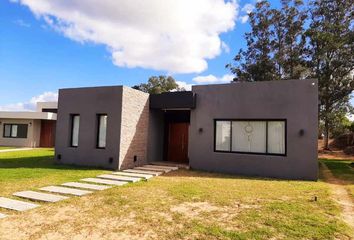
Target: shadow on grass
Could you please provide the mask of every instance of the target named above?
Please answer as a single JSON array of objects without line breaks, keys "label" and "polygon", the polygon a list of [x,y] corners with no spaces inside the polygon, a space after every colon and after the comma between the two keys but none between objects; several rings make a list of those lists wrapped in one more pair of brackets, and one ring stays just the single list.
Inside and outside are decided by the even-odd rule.
[{"label": "shadow on grass", "polygon": [[59,163],[55,162],[53,156],[37,156],[33,157],[22,157],[0,158],[0,169],[3,168],[3,169],[7,168],[8,169],[21,168],[46,169],[69,170],[105,170],[104,168],[96,167],[86,167],[74,165],[64,164]]},{"label": "shadow on grass", "polygon": [[346,160],[328,159],[321,159],[320,161],[324,163],[329,169],[335,177],[341,180],[343,180],[341,185],[349,185],[354,184],[354,170],[352,166],[354,161],[350,160]]}]

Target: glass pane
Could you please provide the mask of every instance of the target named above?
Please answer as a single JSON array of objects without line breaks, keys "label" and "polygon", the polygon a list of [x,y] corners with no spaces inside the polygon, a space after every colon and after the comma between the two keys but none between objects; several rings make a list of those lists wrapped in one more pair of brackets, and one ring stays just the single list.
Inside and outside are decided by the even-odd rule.
[{"label": "glass pane", "polygon": [[107,115],[102,115],[100,116],[99,117],[99,131],[98,142],[98,146],[99,148],[103,148],[106,147],[106,138],[107,120]]},{"label": "glass pane", "polygon": [[17,137],[17,133],[18,127],[17,125],[12,125],[11,137]]},{"label": "glass pane", "polygon": [[10,137],[11,131],[11,125],[4,125],[4,137]]},{"label": "glass pane", "polygon": [[217,121],[216,124],[216,144],[215,149],[219,151],[230,151],[230,132],[231,122],[229,121]]},{"label": "glass pane", "polygon": [[285,122],[283,121],[269,121],[268,124],[268,153],[279,154],[285,154]]},{"label": "glass pane", "polygon": [[266,121],[232,121],[232,151],[243,152],[247,152],[266,153]]},{"label": "glass pane", "polygon": [[17,129],[17,137],[20,138],[27,138],[28,126],[27,124],[19,124]]},{"label": "glass pane", "polygon": [[76,147],[77,145],[78,147],[79,131],[79,125],[80,117],[79,115],[75,115],[74,117],[73,115],[72,122],[72,140],[71,145]]}]

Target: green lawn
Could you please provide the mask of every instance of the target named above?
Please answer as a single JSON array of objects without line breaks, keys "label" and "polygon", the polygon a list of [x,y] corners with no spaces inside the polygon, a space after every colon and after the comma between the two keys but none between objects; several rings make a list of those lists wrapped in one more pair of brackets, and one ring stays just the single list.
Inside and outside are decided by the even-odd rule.
[{"label": "green lawn", "polygon": [[34,189],[40,187],[55,184],[63,183],[67,181],[79,180],[81,178],[88,177],[92,177],[105,171],[87,168],[82,168],[66,165],[61,165],[55,164],[53,159],[54,153],[53,149],[37,149],[35,150],[8,152],[0,153],[0,192],[1,196],[7,196],[17,191]]},{"label": "green lawn", "polygon": [[2,150],[13,149],[17,147],[10,147],[4,146],[0,146],[0,150]]},{"label": "green lawn", "polygon": [[[184,170],[179,170],[150,180],[97,192],[80,198],[76,197],[54,204],[44,204],[39,208],[20,214],[13,214],[11,218],[0,220],[0,236],[4,239],[12,239],[15,231],[17,239],[65,239],[69,236],[74,239],[88,238],[95,239],[233,239],[350,239],[350,230],[339,218],[339,208],[331,198],[328,184],[323,182],[293,181],[251,178]],[[15,191],[31,189],[46,185],[57,184],[99,174],[102,170],[85,169],[53,164],[53,149],[45,149],[12,153],[0,154],[0,188],[1,196],[8,195]],[[312,201],[315,195],[319,201]]]},{"label": "green lawn", "polygon": [[327,159],[321,159],[327,166],[331,171],[335,177],[342,180],[351,194],[351,195],[354,201],[354,171],[350,164],[354,162],[353,161],[347,160]]}]

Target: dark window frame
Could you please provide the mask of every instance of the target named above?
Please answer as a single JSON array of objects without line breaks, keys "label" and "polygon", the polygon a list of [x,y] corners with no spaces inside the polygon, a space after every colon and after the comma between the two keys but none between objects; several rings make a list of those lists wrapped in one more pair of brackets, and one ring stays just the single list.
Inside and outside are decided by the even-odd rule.
[{"label": "dark window frame", "polygon": [[[23,124],[15,123],[4,123],[3,126],[3,138],[21,139],[27,139],[28,137],[28,128],[29,124],[21,123]],[[25,136],[18,136],[18,135],[15,137],[12,136],[12,128],[13,126],[17,126],[17,133],[19,132],[18,129],[19,131],[19,126],[22,126],[20,125],[25,126],[26,126],[26,132]],[[10,126],[10,136],[5,136],[5,130],[6,126]]]},{"label": "dark window frame", "polygon": [[[258,155],[279,156],[287,156],[287,119],[246,119],[238,118],[236,119],[214,119],[214,152],[221,153],[228,153],[245,154]],[[257,121],[261,121],[266,122],[266,152],[252,152],[236,151],[232,151],[232,122],[235,121],[250,121],[248,122]],[[272,153],[268,153],[268,122],[275,122],[277,121],[281,121],[285,123],[285,129],[284,133],[285,143],[285,149],[284,154]],[[224,150],[216,150],[216,125],[218,121],[226,121],[230,122],[230,151]]]},{"label": "dark window frame", "polygon": [[[79,116],[81,119],[80,114],[70,114],[70,138],[69,147],[76,148],[78,148],[79,144],[79,138],[80,134],[78,134],[78,142],[77,146],[73,145],[73,138],[74,122],[74,118],[77,116]],[[79,120],[79,133],[80,131],[80,118]]]},{"label": "dark window frame", "polygon": [[107,118],[106,135],[107,133],[108,119],[108,114],[104,113],[98,113],[100,114],[96,114],[96,148],[99,149],[106,149],[107,143],[107,135],[106,136],[105,143],[105,147],[100,147],[99,144],[99,136],[100,132],[101,116],[106,116]]}]

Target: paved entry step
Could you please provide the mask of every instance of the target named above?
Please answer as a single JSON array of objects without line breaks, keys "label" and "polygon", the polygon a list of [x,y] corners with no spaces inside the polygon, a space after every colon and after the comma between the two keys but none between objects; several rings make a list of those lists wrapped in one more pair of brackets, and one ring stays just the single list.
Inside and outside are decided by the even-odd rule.
[{"label": "paved entry step", "polygon": [[178,170],[178,167],[170,166],[153,165],[152,165],[148,164],[149,165],[143,165],[142,167],[154,168],[158,169],[167,170]]},{"label": "paved entry step", "polygon": [[48,202],[57,202],[68,198],[69,197],[57,195],[45,193],[38,192],[32,191],[20,191],[22,192],[17,192],[13,194],[15,196],[33,200]]},{"label": "paved entry step", "polygon": [[41,188],[39,189],[41,190],[55,193],[68,194],[77,196],[81,196],[86,195],[92,193],[92,191],[82,190],[70,188],[57,186],[50,186]]},{"label": "paved entry step", "polygon": [[29,210],[35,208],[39,206],[38,204],[30,203],[17,200],[10,199],[8,198],[0,197],[0,207],[2,208],[19,211],[24,211]]},{"label": "paved entry step", "polygon": [[128,176],[132,177],[145,178],[146,180],[152,178],[153,176],[154,175],[146,174],[136,173],[132,173],[120,171],[116,172],[112,172],[111,174],[123,176]]},{"label": "paved entry step", "polygon": [[82,183],[76,182],[66,182],[68,183],[64,183],[60,185],[65,186],[79,188],[94,190],[103,190],[111,188],[110,186],[99,185],[93,184]]},{"label": "paved entry step", "polygon": [[126,184],[129,182],[117,181],[105,179],[95,178],[84,178],[86,179],[81,179],[81,181],[88,182],[103,184],[110,185],[121,186]]},{"label": "paved entry step", "polygon": [[97,176],[99,178],[109,179],[114,180],[130,182],[137,182],[141,180],[141,178],[134,177],[122,176],[106,174],[101,175]]},{"label": "paved entry step", "polygon": [[7,217],[7,215],[0,213],[0,219]]},{"label": "paved entry step", "polygon": [[148,171],[153,171],[160,172],[164,173],[163,172],[167,173],[171,171],[172,170],[166,169],[162,169],[150,167],[136,167],[133,169]]},{"label": "paved entry step", "polygon": [[162,174],[164,172],[149,171],[145,170],[131,169],[126,169],[128,170],[123,170],[123,172],[134,173],[147,174],[155,176],[158,176]]}]

